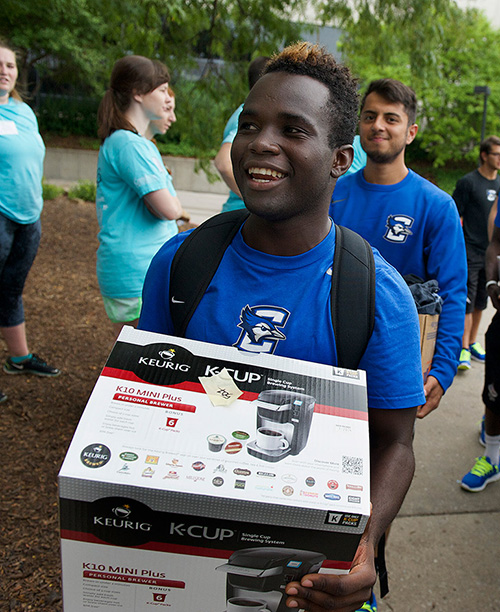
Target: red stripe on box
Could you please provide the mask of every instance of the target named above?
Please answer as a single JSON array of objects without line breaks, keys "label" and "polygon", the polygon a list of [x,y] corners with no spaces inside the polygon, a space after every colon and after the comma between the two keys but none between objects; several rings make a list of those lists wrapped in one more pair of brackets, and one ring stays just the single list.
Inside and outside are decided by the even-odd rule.
[{"label": "red stripe on box", "polygon": [[[130,546],[129,548],[184,555],[222,559],[228,559],[233,554],[234,550],[215,549],[155,542],[148,542],[148,543],[136,546]],[[88,533],[69,530],[61,530],[61,539],[85,542],[110,546],[115,546],[106,542]],[[326,569],[343,570],[349,570],[351,566],[350,562],[335,560],[327,560],[323,562],[322,567]]]},{"label": "red stripe on box", "polygon": [[138,576],[119,574],[101,572],[86,570],[82,573],[84,578],[127,583],[142,584],[152,586],[157,586],[184,589],[186,585],[185,582],[145,576]]},{"label": "red stripe on box", "polygon": [[368,421],[368,415],[367,411],[363,411],[352,409],[343,408],[331,406],[326,405],[316,404],[314,412],[320,414],[324,414],[346,418]]},{"label": "red stripe on box", "polygon": [[196,407],[192,405],[183,404],[166,400],[162,400],[154,398],[141,397],[119,393],[115,393],[112,400],[122,401],[124,402],[135,403],[162,408],[194,413],[196,411]]},{"label": "red stripe on box", "polygon": [[[127,370],[105,367],[102,372],[102,376],[110,377],[125,380],[170,388],[177,389],[199,393],[205,393],[201,383],[188,381],[171,385],[156,385],[155,383],[144,381],[133,373]],[[354,419],[368,421],[368,413],[365,411],[337,407],[328,405],[316,404],[314,411],[315,413]],[[258,398],[258,393],[245,391],[238,399],[246,401],[253,401]]]}]

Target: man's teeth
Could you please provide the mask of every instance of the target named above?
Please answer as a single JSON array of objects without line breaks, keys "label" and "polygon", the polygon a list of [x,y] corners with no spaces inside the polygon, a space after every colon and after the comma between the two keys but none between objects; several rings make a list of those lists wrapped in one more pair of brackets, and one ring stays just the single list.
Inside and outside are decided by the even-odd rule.
[{"label": "man's teeth", "polygon": [[249,169],[249,174],[252,175],[266,175],[270,176],[274,178],[284,178],[285,174],[282,173],[278,171],[267,168],[256,168],[254,167]]}]

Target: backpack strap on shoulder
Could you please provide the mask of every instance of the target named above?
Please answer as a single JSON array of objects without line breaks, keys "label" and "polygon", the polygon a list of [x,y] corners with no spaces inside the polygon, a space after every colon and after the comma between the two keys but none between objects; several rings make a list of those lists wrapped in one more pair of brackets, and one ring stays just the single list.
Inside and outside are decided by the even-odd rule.
[{"label": "backpack strap on shoulder", "polygon": [[362,237],[347,228],[336,225],[336,242],[333,265],[331,297],[332,320],[337,352],[337,362],[341,368],[357,369],[373,331],[375,318],[375,264],[371,247]]},{"label": "backpack strap on shoulder", "polygon": [[193,230],[180,246],[175,255],[171,266],[169,292],[170,312],[176,336],[184,337],[187,326],[191,318],[210,283],[221,261],[226,250],[241,226],[249,215],[248,209],[241,209],[219,214],[212,217]]}]

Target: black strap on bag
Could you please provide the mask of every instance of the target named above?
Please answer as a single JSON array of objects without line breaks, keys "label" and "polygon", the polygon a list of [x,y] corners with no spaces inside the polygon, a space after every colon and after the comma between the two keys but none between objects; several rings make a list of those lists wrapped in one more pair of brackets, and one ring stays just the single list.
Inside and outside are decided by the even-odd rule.
[{"label": "black strap on bag", "polygon": [[378,543],[377,550],[377,554],[375,562],[378,575],[379,579],[380,597],[383,598],[389,592],[388,579],[388,575],[386,566],[385,557],[386,534],[384,533],[380,539]]},{"label": "black strap on bag", "polygon": [[[375,299],[375,269],[372,250],[366,241],[357,234],[346,228],[336,226],[336,245],[332,268],[331,303],[333,327],[337,350],[337,362],[341,367],[356,369],[369,341],[374,325]],[[170,310],[176,336],[183,337],[189,322],[205,292],[209,286],[227,248],[250,213],[243,209],[214,216],[195,229],[184,241],[177,251],[172,263],[170,277]]]},{"label": "black strap on bag", "polygon": [[191,232],[178,249],[171,264],[169,295],[171,316],[176,336],[184,338],[187,326],[198,305],[211,282],[227,248],[249,214],[245,208],[220,214],[210,218]]},{"label": "black strap on bag", "polygon": [[356,370],[365,351],[373,330],[375,313],[375,268],[372,249],[363,238],[351,230],[336,225],[336,244],[333,265],[331,300],[332,320],[337,352],[337,362],[339,366]]}]

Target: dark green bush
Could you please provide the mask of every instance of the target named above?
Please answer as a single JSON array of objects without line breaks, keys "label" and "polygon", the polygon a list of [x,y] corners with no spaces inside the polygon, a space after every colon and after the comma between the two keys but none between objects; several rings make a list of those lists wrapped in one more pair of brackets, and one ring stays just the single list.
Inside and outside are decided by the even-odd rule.
[{"label": "dark green bush", "polygon": [[96,121],[99,99],[83,97],[48,95],[42,97],[38,106],[37,111],[39,126],[41,132],[51,132],[63,136],[73,135],[95,137],[97,132],[97,125]]}]

